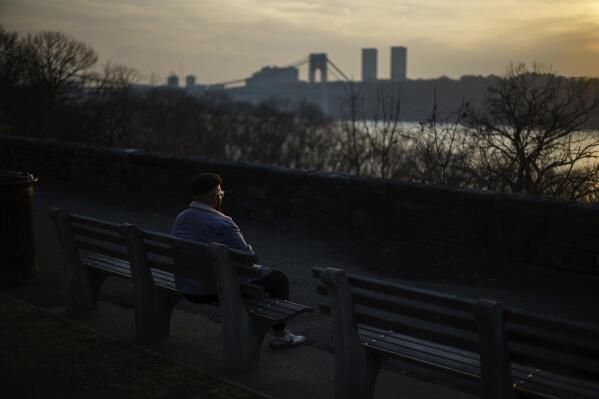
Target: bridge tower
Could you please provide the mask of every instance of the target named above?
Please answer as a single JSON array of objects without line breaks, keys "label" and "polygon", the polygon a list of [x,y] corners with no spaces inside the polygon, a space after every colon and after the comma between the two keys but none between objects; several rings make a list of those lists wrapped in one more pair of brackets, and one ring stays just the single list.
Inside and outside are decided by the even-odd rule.
[{"label": "bridge tower", "polygon": [[327,66],[328,62],[326,53],[313,53],[309,55],[309,83],[315,83],[315,74],[317,70],[320,71],[320,83],[326,83],[328,75]]}]

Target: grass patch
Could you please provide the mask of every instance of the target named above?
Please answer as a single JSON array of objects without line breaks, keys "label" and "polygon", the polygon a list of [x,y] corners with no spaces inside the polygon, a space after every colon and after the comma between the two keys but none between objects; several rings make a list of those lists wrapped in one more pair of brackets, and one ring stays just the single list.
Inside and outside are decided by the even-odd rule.
[{"label": "grass patch", "polygon": [[262,396],[201,373],[191,368],[166,360],[114,339],[107,337],[24,303],[0,295],[0,371],[3,397],[47,398],[199,398],[264,399]]}]

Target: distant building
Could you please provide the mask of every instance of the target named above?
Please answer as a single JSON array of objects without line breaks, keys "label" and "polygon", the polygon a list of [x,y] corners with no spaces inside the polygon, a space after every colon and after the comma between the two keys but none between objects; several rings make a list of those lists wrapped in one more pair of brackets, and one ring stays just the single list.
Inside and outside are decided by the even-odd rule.
[{"label": "distant building", "polygon": [[401,81],[407,78],[407,47],[391,47],[391,63],[390,76],[391,80],[396,81]]},{"label": "distant building", "polygon": [[167,77],[167,87],[172,88],[179,88],[179,78],[176,74],[172,74]]},{"label": "distant building", "polygon": [[377,81],[377,58],[378,52],[376,48],[362,48],[362,81]]},{"label": "distant building", "polygon": [[188,75],[185,80],[186,84],[186,88],[190,89],[195,87],[196,85],[196,76],[194,75]]},{"label": "distant building", "polygon": [[246,87],[251,88],[260,88],[272,86],[277,86],[296,83],[299,81],[299,70],[294,67],[287,67],[283,68],[279,67],[264,67],[259,71],[254,73],[250,78],[246,79]]}]

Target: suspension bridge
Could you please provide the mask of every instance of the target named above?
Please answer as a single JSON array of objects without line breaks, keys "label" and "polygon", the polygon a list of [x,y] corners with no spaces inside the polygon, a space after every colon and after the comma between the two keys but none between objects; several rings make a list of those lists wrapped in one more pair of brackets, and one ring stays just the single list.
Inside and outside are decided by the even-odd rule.
[{"label": "suspension bridge", "polygon": [[[327,83],[328,79],[329,73],[338,80],[343,81],[350,82],[351,80],[327,55],[326,53],[315,53],[286,64],[282,68],[294,68],[298,69],[306,65],[308,68],[308,79],[309,83]],[[206,86],[207,89],[211,89],[237,87],[241,84],[245,84],[249,78],[240,78],[212,84]],[[320,73],[320,80],[317,80],[317,73]]]}]

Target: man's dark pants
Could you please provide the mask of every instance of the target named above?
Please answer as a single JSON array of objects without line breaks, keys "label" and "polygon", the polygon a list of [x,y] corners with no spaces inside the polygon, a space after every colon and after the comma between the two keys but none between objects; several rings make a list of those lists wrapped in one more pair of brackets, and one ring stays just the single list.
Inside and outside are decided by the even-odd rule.
[{"label": "man's dark pants", "polygon": [[[267,295],[274,298],[289,300],[289,278],[282,270],[276,269],[271,269],[271,272],[266,276],[252,282],[254,284],[259,285],[264,287]],[[190,302],[198,304],[217,303],[218,301],[218,295],[199,295],[183,294]],[[285,330],[285,325],[283,322],[272,327],[273,332]]]}]

